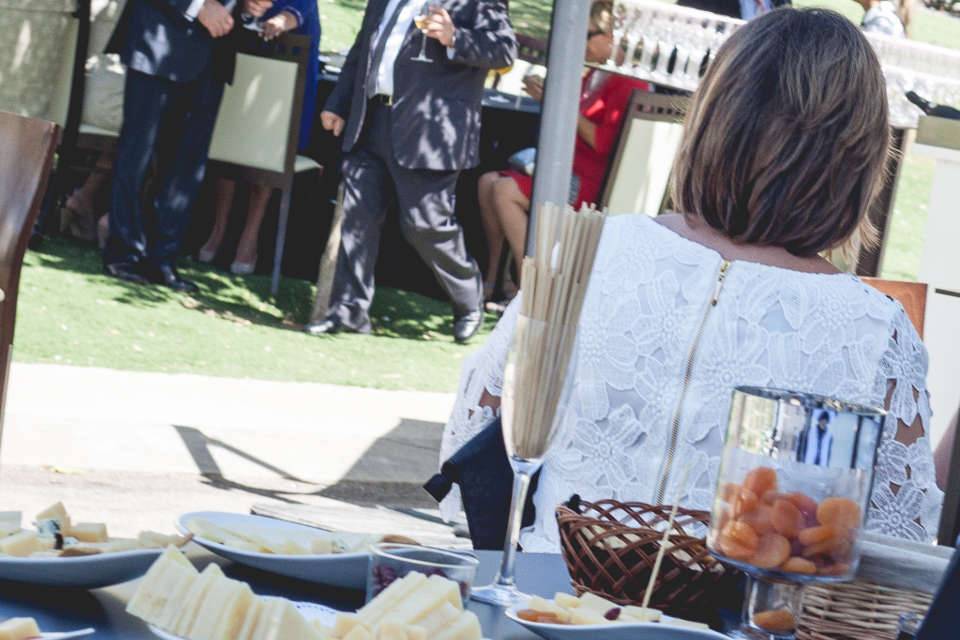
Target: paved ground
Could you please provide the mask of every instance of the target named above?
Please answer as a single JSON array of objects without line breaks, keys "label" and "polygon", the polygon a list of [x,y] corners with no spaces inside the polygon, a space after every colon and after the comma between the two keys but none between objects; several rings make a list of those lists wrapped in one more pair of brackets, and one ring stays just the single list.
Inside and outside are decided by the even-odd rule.
[{"label": "paved ground", "polygon": [[284,383],[38,365],[14,364],[11,371],[5,425],[0,452],[0,510],[22,509],[30,513],[60,498],[83,520],[106,520],[118,536],[144,528],[168,529],[178,513],[203,509],[247,511],[252,504],[266,502],[331,506],[330,497],[358,504],[431,506],[419,486],[435,470],[441,432],[454,398],[447,394],[384,391],[313,384]]}]

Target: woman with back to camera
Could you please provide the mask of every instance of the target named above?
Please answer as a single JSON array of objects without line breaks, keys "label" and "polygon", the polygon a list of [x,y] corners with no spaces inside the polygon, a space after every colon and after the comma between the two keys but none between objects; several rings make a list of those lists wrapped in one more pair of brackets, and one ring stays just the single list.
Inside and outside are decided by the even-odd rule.
[{"label": "woman with back to camera", "polygon": [[[931,412],[926,387],[927,353],[901,305],[849,274],[838,272],[821,254],[845,244],[866,224],[866,213],[882,182],[890,137],[884,79],[874,51],[855,25],[832,11],[779,9],[742,26],[722,46],[693,99],[674,169],[673,200],[678,213],[651,218],[643,215],[616,216],[607,220],[579,325],[573,394],[534,496],[536,522],[521,538],[526,551],[558,551],[554,507],[576,493],[588,500],[607,498],[658,503],[679,499],[685,507],[710,509],[733,388],[740,385],[787,388],[885,408],[889,411],[871,503],[869,530],[926,542],[936,537],[941,501],[926,433]],[[484,426],[498,409],[505,361],[519,309],[515,300],[484,347],[466,363],[457,402],[444,434],[442,460],[446,460]],[[665,473],[671,459],[686,460],[692,470],[684,487],[676,469]],[[447,515],[459,506],[453,496],[443,505]]]}]

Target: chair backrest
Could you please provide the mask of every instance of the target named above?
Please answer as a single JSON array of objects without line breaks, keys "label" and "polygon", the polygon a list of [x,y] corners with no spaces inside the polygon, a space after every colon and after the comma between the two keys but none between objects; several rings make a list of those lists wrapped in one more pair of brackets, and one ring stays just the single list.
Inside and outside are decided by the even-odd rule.
[{"label": "chair backrest", "polygon": [[924,334],[928,289],[927,283],[904,281],[888,280],[877,278],[863,277],[863,281],[890,297],[900,302],[921,338]]},{"label": "chair backrest", "polygon": [[293,34],[287,34],[269,43],[264,43],[251,32],[240,34],[243,44],[238,55],[234,80],[226,89],[217,120],[210,151],[210,160],[230,168],[249,168],[269,176],[290,178],[293,174],[297,148],[308,57],[311,53],[309,37]]},{"label": "chair backrest", "polygon": [[600,204],[614,214],[642,212],[652,216],[659,213],[669,182],[673,161],[682,137],[682,123],[689,101],[687,97],[655,94],[635,89],[622,124],[618,142],[608,167]]},{"label": "chair backrest", "polygon": [[53,123],[0,112],[0,172],[0,286],[5,296],[0,305],[0,436],[2,436],[2,421],[7,377],[13,340],[20,272],[30,234],[40,209],[52,165],[55,148],[59,137],[59,127]]}]

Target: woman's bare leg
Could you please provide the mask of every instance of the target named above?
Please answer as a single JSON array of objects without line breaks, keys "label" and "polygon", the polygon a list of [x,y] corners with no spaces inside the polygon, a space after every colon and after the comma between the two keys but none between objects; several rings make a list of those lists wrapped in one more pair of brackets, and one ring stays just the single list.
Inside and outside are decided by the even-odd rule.
[{"label": "woman's bare leg", "polygon": [[482,175],[478,182],[478,196],[481,214],[481,221],[484,231],[488,249],[488,257],[486,270],[484,278],[484,298],[488,299],[494,292],[505,239],[494,201],[494,185],[500,177],[497,172],[490,172]]},{"label": "woman's bare leg", "polygon": [[260,229],[273,188],[264,185],[254,184],[250,188],[250,193],[247,217],[244,229],[240,238],[233,264],[239,264],[255,266],[257,259],[257,249]]},{"label": "woman's bare leg", "polygon": [[498,214],[501,227],[505,234],[516,264],[518,275],[521,270],[522,260],[525,253],[525,245],[528,217],[528,211],[530,203],[526,196],[522,193],[514,180],[508,177],[501,177],[494,185],[493,189],[495,206]]},{"label": "woman's bare leg", "polygon": [[214,214],[214,224],[208,239],[200,251],[201,261],[212,261],[218,251],[226,231],[230,212],[232,208],[236,186],[236,181],[225,178],[217,178],[215,185]]}]

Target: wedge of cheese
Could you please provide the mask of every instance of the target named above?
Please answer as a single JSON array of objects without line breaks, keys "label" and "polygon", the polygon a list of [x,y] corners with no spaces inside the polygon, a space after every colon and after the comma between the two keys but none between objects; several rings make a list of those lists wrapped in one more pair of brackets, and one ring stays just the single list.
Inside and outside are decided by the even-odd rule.
[{"label": "wedge of cheese", "polygon": [[431,637],[431,640],[482,640],[482,629],[479,620],[475,614],[471,612],[462,612],[458,619],[454,624],[435,635]]},{"label": "wedge of cheese", "polygon": [[24,640],[40,636],[40,631],[36,622],[33,618],[10,618],[0,624],[0,640]]},{"label": "wedge of cheese", "polygon": [[204,570],[188,591],[184,599],[186,604],[182,609],[176,622],[170,629],[174,633],[182,637],[186,637],[194,626],[202,612],[202,606],[210,590],[221,580],[226,578],[218,565],[210,564]]},{"label": "wedge of cheese", "polygon": [[57,521],[61,531],[70,530],[71,520],[62,502],[58,502],[39,513],[35,517],[35,521],[39,524],[45,521]]},{"label": "wedge of cheese", "polygon": [[234,640],[243,624],[246,614],[254,600],[253,592],[247,584],[239,581],[223,578],[215,581],[201,602],[199,608],[200,612],[186,636],[191,640]]},{"label": "wedge of cheese", "polygon": [[77,523],[72,525],[64,531],[64,534],[73,537],[82,542],[93,543],[104,543],[109,541],[106,523]]},{"label": "wedge of cheese", "polygon": [[18,557],[27,557],[35,552],[46,550],[40,541],[36,532],[25,530],[0,539],[0,554]]},{"label": "wedge of cheese", "polygon": [[170,546],[150,568],[126,608],[127,612],[151,624],[155,624],[161,616],[168,601],[177,594],[172,591],[184,583],[188,576],[197,577],[197,571],[178,549]]},{"label": "wedge of cheese", "polygon": [[419,587],[427,582],[426,576],[420,573],[415,572],[409,574],[403,578],[395,581],[358,612],[358,619],[365,626],[372,627],[385,615],[416,591]]},{"label": "wedge of cheese", "polygon": [[257,635],[256,640],[319,640],[320,634],[304,617],[289,600],[282,599],[270,599],[267,606],[261,616],[261,622],[265,624],[265,630]]}]

